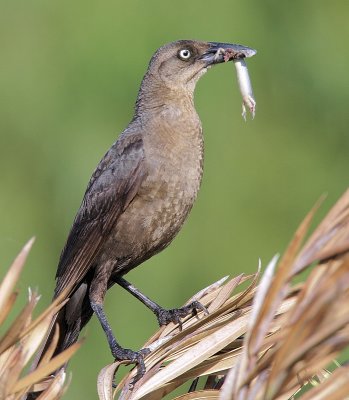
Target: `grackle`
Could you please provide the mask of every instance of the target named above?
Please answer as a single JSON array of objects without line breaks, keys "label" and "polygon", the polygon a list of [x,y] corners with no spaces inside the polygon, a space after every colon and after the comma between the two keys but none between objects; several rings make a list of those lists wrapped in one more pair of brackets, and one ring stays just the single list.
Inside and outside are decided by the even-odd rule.
[{"label": "grackle", "polygon": [[151,59],[138,94],[133,119],[101,160],[91,178],[61,255],[56,276],[55,298],[67,289],[68,302],[59,312],[55,321],[60,327],[60,338],[55,354],[59,353],[76,341],[81,330],[95,312],[106,335],[112,355],[116,360],[127,360],[138,365],[138,377],[145,373],[143,357],[149,350],[135,351],[123,348],[116,340],[103,309],[103,304],[106,292],[116,282],[144,303],[156,316],[160,325],[166,324],[171,321],[180,323],[180,319],[190,313],[205,310],[198,301],[180,309],[165,310],[145,296],[123,278],[125,274],[168,246],[180,230],[188,215],[198,194],[203,171],[203,140],[201,123],[194,106],[193,95],[197,81],[211,66],[232,59],[240,59],[254,55],[255,51],[245,46],[223,43],[180,40],[166,45],[157,50]]}]

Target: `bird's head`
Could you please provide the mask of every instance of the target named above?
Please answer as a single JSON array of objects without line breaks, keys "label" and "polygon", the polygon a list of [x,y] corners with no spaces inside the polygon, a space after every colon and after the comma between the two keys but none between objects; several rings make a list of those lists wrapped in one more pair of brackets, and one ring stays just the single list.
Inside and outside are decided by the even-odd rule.
[{"label": "bird's head", "polygon": [[196,83],[201,76],[212,66],[226,61],[253,56],[257,51],[241,45],[215,42],[207,42],[188,40],[179,40],[165,45],[157,50],[151,59],[148,70],[148,74],[160,82],[168,88],[176,91],[183,89],[193,91]]}]

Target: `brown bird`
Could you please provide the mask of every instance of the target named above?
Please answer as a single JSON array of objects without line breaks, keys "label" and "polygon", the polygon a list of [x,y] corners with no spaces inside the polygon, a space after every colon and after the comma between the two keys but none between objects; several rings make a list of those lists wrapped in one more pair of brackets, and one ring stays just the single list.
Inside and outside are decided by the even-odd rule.
[{"label": "brown bird", "polygon": [[60,328],[60,340],[55,354],[62,351],[77,340],[80,331],[95,312],[106,334],[112,355],[116,360],[128,360],[137,364],[141,376],[145,371],[143,357],[148,351],[144,349],[138,352],[123,348],[117,341],[107,320],[103,307],[106,291],[115,283],[121,285],[153,311],[161,325],[174,321],[180,323],[180,318],[204,308],[197,301],[181,309],[165,310],[145,296],[125,280],[122,276],[169,245],[181,228],[189,213],[197,196],[203,172],[203,140],[201,123],[194,106],[193,96],[196,83],[209,67],[227,60],[248,57],[255,54],[254,50],[240,45],[182,40],[164,45],[153,55],[139,91],[133,119],[102,159],[91,178],[60,258],[56,278],[55,299],[69,286],[69,301],[59,313],[56,320]]}]

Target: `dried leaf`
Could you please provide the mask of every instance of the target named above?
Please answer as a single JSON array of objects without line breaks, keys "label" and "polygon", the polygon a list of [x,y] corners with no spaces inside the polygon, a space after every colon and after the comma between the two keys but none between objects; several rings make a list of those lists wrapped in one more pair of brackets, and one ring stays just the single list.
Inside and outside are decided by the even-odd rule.
[{"label": "dried leaf", "polygon": [[244,331],[244,326],[248,318],[247,314],[237,321],[233,321],[207,337],[200,342],[183,355],[160,371],[141,386],[136,392],[133,397],[134,400],[140,399],[147,394],[155,390],[164,384],[178,377],[201,362],[226,346],[233,340],[240,336]]},{"label": "dried leaf", "polygon": [[316,261],[324,260],[349,250],[349,232],[348,228],[349,220],[349,188],[338,201],[311,236],[297,258],[294,268],[294,273],[298,273],[308,265]]},{"label": "dried leaf", "polygon": [[112,400],[113,398],[113,390],[112,392],[113,384],[113,380],[116,372],[120,365],[120,363],[116,362],[115,363],[108,365],[101,370],[98,376],[97,383],[97,389],[99,397],[100,400]]},{"label": "dried leaf", "polygon": [[5,277],[0,285],[0,310],[7,309],[7,303],[11,297],[15,286],[19,278],[27,257],[35,239],[33,238],[28,241],[14,261],[11,266]]},{"label": "dried leaf", "polygon": [[18,341],[25,327],[27,326],[34,308],[39,298],[35,293],[31,295],[29,301],[11,325],[0,341],[0,353],[4,352],[7,348],[14,344],[17,340]]},{"label": "dried leaf", "polygon": [[0,309],[0,327],[5,320],[12,309],[13,306],[17,298],[18,294],[17,292],[12,292],[5,303],[4,308]]},{"label": "dried leaf", "polygon": [[39,367],[18,381],[14,387],[11,392],[15,393],[21,390],[26,387],[30,386],[57,370],[68,361],[81,345],[83,341],[81,341],[74,344],[67,349],[50,360],[50,362],[45,365]]},{"label": "dried leaf", "polygon": [[65,382],[66,373],[62,368],[56,375],[49,386],[48,387],[38,398],[38,400],[55,400],[61,398],[65,390],[64,384]]},{"label": "dried leaf", "polygon": [[218,400],[219,398],[219,390],[201,390],[199,391],[191,392],[177,397],[173,400],[205,400],[203,399]]},{"label": "dried leaf", "polygon": [[227,301],[234,289],[238,286],[241,281],[243,274],[233,278],[226,284],[222,287],[219,293],[215,299],[213,301],[208,308],[209,313],[210,312],[214,311],[217,309]]},{"label": "dried leaf", "polygon": [[[48,363],[51,359],[56,349],[58,343],[59,337],[59,326],[57,323],[54,329],[54,333],[51,341],[49,346],[43,355],[38,365],[44,365]],[[47,334],[48,328],[45,331]],[[37,326],[36,328],[33,329],[37,329]]]},{"label": "dried leaf", "polygon": [[50,326],[53,315],[49,316],[38,325],[33,328],[30,333],[23,338],[21,342],[23,347],[23,351],[25,355],[24,363],[27,364],[27,363],[39,348],[47,333]]},{"label": "dried leaf", "polygon": [[185,304],[186,305],[191,303],[195,301],[199,301],[205,296],[220,288],[223,284],[229,277],[230,276],[226,276],[217,281],[212,284],[201,290],[187,301]]},{"label": "dried leaf", "polygon": [[349,389],[349,366],[344,366],[334,371],[327,379],[320,384],[314,387],[302,396],[302,400],[340,400],[344,399],[348,397]]}]

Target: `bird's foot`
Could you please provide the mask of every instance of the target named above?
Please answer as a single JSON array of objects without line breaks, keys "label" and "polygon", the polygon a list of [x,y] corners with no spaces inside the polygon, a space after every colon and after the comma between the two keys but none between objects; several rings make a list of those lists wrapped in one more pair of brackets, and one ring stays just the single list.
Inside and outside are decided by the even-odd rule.
[{"label": "bird's foot", "polygon": [[156,311],[156,315],[160,326],[166,325],[172,322],[179,325],[179,329],[182,330],[182,323],[181,319],[191,314],[196,315],[199,311],[203,311],[205,315],[208,315],[208,311],[199,301],[195,301],[181,308],[175,309],[165,310],[167,309],[160,308]]},{"label": "bird's foot", "polygon": [[133,386],[137,381],[143,377],[146,371],[144,360],[144,357],[150,353],[150,349],[146,348],[142,349],[139,351],[134,351],[129,349],[125,349],[121,347],[116,343],[111,347],[112,354],[116,361],[128,361],[129,363],[133,363],[137,365],[138,372],[132,381],[130,386]]},{"label": "bird's foot", "polygon": [[131,387],[144,375],[146,371],[145,367],[144,358],[146,355],[150,353],[150,349],[146,348],[141,350],[137,352],[129,349],[125,349],[120,346],[116,340],[110,327],[103,309],[103,305],[94,301],[90,301],[91,306],[93,310],[98,318],[106,334],[110,349],[112,354],[116,361],[125,361],[136,364],[138,372],[135,377],[131,383]]}]

